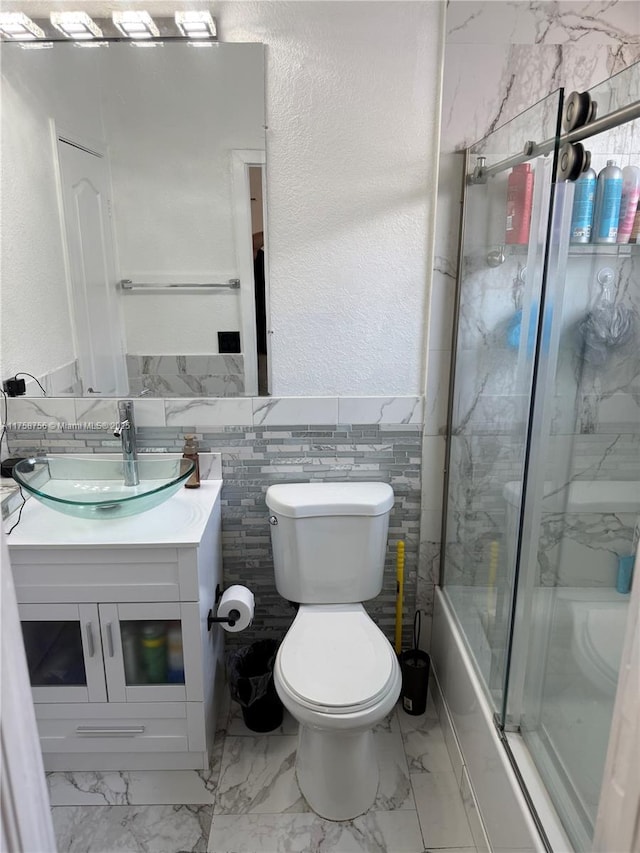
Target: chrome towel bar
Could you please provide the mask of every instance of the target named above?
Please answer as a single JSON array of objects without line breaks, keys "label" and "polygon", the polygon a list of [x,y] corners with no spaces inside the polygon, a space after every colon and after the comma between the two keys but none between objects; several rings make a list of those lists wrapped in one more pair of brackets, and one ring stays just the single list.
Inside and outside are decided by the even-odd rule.
[{"label": "chrome towel bar", "polygon": [[153,283],[147,283],[135,284],[129,279],[122,279],[119,283],[121,289],[127,291],[151,289],[200,289],[239,289],[240,285],[240,279],[234,278],[222,283],[171,283],[167,284]]}]

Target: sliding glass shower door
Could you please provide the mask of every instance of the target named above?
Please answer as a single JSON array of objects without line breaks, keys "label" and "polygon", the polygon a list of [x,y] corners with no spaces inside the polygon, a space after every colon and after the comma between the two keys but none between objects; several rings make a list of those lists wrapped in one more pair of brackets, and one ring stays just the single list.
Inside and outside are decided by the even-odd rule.
[{"label": "sliding glass shower door", "polygon": [[529,423],[529,412],[539,311],[543,286],[556,152],[554,146],[546,155],[528,159],[520,156],[526,140],[556,137],[561,113],[562,92],[558,91],[474,146],[469,153],[457,313],[457,336],[450,403],[449,472],[444,540],[446,560],[445,589],[496,713],[502,706],[515,577],[520,508]]},{"label": "sliding glass shower door", "polygon": [[[640,507],[640,243],[570,243],[571,204],[565,205],[563,222],[561,193],[571,200],[572,182],[557,184],[555,212],[558,224],[551,231],[550,254],[559,257],[555,276],[550,262],[545,301],[548,342],[543,338],[533,400],[533,421],[511,673],[505,723],[515,722],[569,836],[578,851],[591,848],[610,729],[629,600],[629,577],[634,555],[634,529]],[[640,119],[583,139],[596,174],[612,159],[621,167],[640,166]],[[635,66],[589,92],[603,116],[640,99],[640,68]]]},{"label": "sliding glass shower door", "polygon": [[[612,159],[618,167],[640,166],[640,66],[633,66],[590,92],[601,121],[580,131],[581,148],[568,133],[561,137],[562,93],[557,93],[469,150],[461,248],[454,367],[450,399],[450,428],[442,584],[491,705],[505,745],[526,783],[528,768],[534,767],[575,850],[589,851],[596,819],[626,622],[640,507],[640,236],[628,242],[572,242],[575,181],[583,172],[570,170],[571,157],[586,158],[598,175]],[[517,216],[530,172],[534,177],[528,240],[508,219]],[[539,152],[527,160],[522,150]]]}]

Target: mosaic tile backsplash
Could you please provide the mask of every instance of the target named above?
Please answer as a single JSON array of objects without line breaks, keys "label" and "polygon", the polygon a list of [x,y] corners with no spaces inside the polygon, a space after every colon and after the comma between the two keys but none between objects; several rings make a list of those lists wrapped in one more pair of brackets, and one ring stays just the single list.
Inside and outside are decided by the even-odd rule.
[{"label": "mosaic tile backsplash", "polygon": [[[401,538],[405,543],[405,613],[414,615],[420,516],[421,464],[421,424],[345,424],[249,426],[230,425],[202,427],[195,423],[174,426],[139,426],[138,431],[139,450],[180,452],[186,432],[197,434],[201,449],[221,453],[223,482],[222,497],[223,560],[225,584],[243,583],[252,589],[256,597],[256,615],[252,627],[240,635],[228,634],[228,645],[243,644],[265,637],[283,637],[295,614],[294,608],[280,597],[275,588],[265,492],[270,484],[286,482],[366,480],[388,482],[394,490],[395,504],[391,517],[382,594],[366,604],[367,610],[391,641],[394,635],[396,586],[395,573],[396,545]],[[8,434],[11,454],[58,452],[119,452],[119,445],[106,430],[77,429],[61,433],[32,429],[11,429]],[[40,404],[49,411],[56,402],[49,400]],[[410,641],[407,618],[405,643]]]}]

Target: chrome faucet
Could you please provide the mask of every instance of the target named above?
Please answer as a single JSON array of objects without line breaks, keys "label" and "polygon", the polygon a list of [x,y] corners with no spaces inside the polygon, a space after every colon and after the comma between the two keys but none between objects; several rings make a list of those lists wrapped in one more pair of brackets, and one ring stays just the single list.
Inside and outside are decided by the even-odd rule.
[{"label": "chrome faucet", "polygon": [[120,400],[118,404],[118,422],[113,436],[121,439],[122,444],[124,475],[124,485],[129,486],[139,485],[139,479],[135,435],[135,424],[132,400]]}]

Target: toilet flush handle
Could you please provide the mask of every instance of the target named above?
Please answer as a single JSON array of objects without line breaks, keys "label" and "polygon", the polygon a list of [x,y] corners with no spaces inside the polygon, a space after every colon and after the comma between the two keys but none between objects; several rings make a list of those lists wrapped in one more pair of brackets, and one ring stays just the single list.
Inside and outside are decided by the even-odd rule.
[{"label": "toilet flush handle", "polygon": [[277,517],[273,516],[273,515],[269,517],[269,521],[270,525],[275,526],[279,525]]}]

